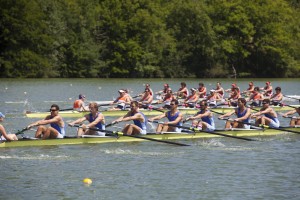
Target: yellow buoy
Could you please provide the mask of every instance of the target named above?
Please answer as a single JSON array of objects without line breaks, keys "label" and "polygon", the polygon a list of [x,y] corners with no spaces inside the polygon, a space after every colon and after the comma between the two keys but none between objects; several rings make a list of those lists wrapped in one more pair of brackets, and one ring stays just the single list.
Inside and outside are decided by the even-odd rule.
[{"label": "yellow buoy", "polygon": [[90,178],[85,178],[84,180],[83,178],[83,183],[89,185],[93,182],[92,181]]}]

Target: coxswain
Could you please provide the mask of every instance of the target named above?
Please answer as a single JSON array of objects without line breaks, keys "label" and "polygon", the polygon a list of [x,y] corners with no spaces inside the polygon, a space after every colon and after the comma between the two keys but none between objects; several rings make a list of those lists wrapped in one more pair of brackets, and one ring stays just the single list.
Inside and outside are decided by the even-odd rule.
[{"label": "coxswain", "polygon": [[[65,124],[62,118],[59,114],[59,106],[55,104],[52,104],[50,110],[50,115],[47,115],[44,120],[39,120],[27,126],[28,129],[32,128],[30,127],[38,126],[37,130],[35,134],[35,138],[50,139],[60,138],[64,138],[65,134]],[[47,124],[51,125],[48,127],[44,125],[49,125]]]},{"label": "coxswain", "polygon": [[[3,125],[1,123],[0,125],[0,141],[3,141],[8,140],[6,141],[18,140],[17,136],[14,134],[8,134],[5,129]],[[0,122],[2,123],[4,120],[5,116],[1,111],[0,113]]]},{"label": "coxswain", "polygon": [[197,89],[195,88],[191,88],[190,91],[191,89],[191,93],[184,101],[184,105],[187,107],[192,108],[196,107],[196,103],[198,102],[199,97],[197,93]]},{"label": "coxswain", "polygon": [[184,120],[186,121],[193,120],[193,125],[194,127],[196,123],[194,120],[200,119],[200,121],[198,121],[197,128],[200,128],[201,130],[208,131],[214,131],[215,129],[215,125],[213,116],[212,112],[208,109],[208,104],[206,100],[202,100],[199,105],[200,107],[200,111],[196,113],[197,114]]},{"label": "coxswain", "polygon": [[124,116],[117,119],[112,122],[113,124],[125,121],[129,121],[133,120],[134,124],[126,124],[124,127],[122,131],[123,133],[129,135],[146,134],[147,132],[147,119],[143,113],[139,111],[139,103],[136,101],[134,101],[130,103],[130,111],[125,115]]},{"label": "coxswain", "polygon": [[[150,122],[152,122],[155,120],[159,120],[165,117],[170,121],[166,122],[165,122],[161,124],[158,124],[156,131],[157,134],[161,134],[163,132],[170,132],[174,131],[177,132],[181,132],[181,128],[175,126],[182,126],[182,121],[183,117],[182,113],[178,110],[178,104],[179,104],[178,100],[174,99],[172,99],[170,104],[171,110],[166,112],[161,115],[156,116],[149,119]],[[172,125],[174,126],[169,126]]]},{"label": "coxswain", "polygon": [[255,117],[256,119],[255,125],[257,126],[261,124],[262,125],[267,125],[274,128],[278,128],[280,125],[280,123],[278,119],[277,114],[271,106],[270,108],[270,99],[264,99],[262,102],[263,107],[260,110],[260,111],[253,114],[252,113],[252,117]]},{"label": "coxswain", "polygon": [[[69,123],[68,125],[73,127],[76,124],[81,124],[82,124],[82,125],[78,128],[77,135],[77,136],[88,135],[96,135],[105,136],[105,132],[101,132],[101,130],[105,130],[105,120],[104,115],[100,112],[98,111],[98,107],[97,103],[93,102],[92,101],[89,105],[89,107],[90,113],[86,114],[85,116],[74,121]],[[82,123],[82,122],[86,121],[90,122],[87,124],[83,124]],[[95,130],[92,129],[89,128],[95,128],[93,129]],[[99,129],[97,130],[96,131],[95,129]]]},{"label": "coxswain", "polygon": [[250,124],[249,126],[251,115],[251,109],[246,107],[247,102],[245,98],[239,98],[238,101],[238,107],[234,109],[234,110],[223,115],[219,116],[219,119],[223,119],[229,117],[234,114],[236,114],[237,118],[233,119],[229,118],[226,122],[225,127],[226,129],[233,128],[241,128],[250,129]]},{"label": "coxswain", "polygon": [[81,94],[79,95],[79,99],[75,100],[73,104],[73,110],[80,111],[88,111],[88,109],[85,105],[86,96]]}]

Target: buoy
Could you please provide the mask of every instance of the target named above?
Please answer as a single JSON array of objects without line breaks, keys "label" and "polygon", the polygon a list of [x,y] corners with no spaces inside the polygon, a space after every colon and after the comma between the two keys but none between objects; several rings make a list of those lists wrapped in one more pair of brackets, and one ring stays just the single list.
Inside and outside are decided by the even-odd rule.
[{"label": "buoy", "polygon": [[92,184],[92,180],[89,178],[85,178],[84,180],[83,178],[83,183],[88,185]]}]

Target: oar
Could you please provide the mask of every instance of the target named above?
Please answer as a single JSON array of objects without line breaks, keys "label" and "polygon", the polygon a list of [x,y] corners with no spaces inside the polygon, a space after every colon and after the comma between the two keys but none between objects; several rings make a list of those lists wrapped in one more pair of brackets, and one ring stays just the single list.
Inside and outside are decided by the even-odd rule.
[{"label": "oar", "polygon": [[[152,141],[164,143],[176,145],[181,146],[189,146],[191,145],[181,143],[168,141],[164,140],[160,140],[137,135],[129,135],[125,134],[122,132],[118,131],[102,130],[97,128],[93,128],[89,127],[90,131],[91,130],[99,131],[111,134],[116,136],[120,135],[130,137],[141,139]],[[82,127],[79,125],[74,125],[74,127]]]},{"label": "oar", "polygon": [[15,134],[15,135],[24,134],[22,133],[26,131],[30,129],[27,127],[23,128],[22,130],[18,130]]},{"label": "oar", "polygon": [[271,127],[266,125],[261,124],[257,125],[252,123],[244,122],[238,122],[241,123],[253,126],[264,128],[272,129],[282,131],[294,133],[300,134],[300,132],[286,129],[282,128]]},{"label": "oar", "polygon": [[[185,129],[194,131],[195,132],[203,132],[205,133],[217,135],[227,137],[238,139],[249,141],[256,141],[256,140],[248,138],[241,137],[230,135],[225,134],[216,132],[200,130],[196,128],[194,128],[182,126],[170,124],[167,125],[170,126],[171,126]],[[154,121],[152,122],[156,123],[160,123],[162,122]]]},{"label": "oar", "polygon": [[282,95],[285,97],[292,99],[298,100],[300,103],[300,99],[293,97],[288,96],[286,95]]},{"label": "oar", "polygon": [[296,107],[294,106],[281,103],[279,105],[283,107],[284,106],[285,106],[297,109],[300,108],[300,107]]}]

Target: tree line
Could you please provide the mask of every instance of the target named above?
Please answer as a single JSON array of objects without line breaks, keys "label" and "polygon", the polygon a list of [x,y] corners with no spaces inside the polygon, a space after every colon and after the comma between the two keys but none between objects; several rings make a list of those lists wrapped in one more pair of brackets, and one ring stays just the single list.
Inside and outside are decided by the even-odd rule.
[{"label": "tree line", "polygon": [[220,77],[300,77],[300,4],[298,0],[8,0],[0,0],[0,77],[43,78],[50,78],[54,77],[63,78],[148,78],[163,77],[167,78],[180,77],[197,77],[201,78]]}]

